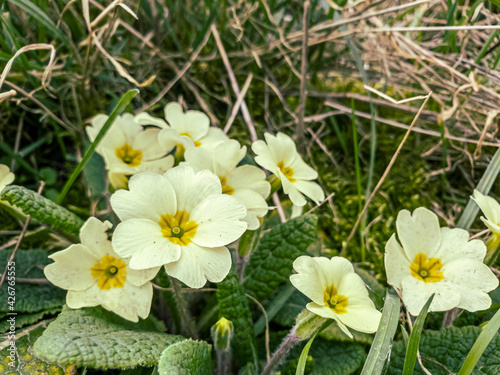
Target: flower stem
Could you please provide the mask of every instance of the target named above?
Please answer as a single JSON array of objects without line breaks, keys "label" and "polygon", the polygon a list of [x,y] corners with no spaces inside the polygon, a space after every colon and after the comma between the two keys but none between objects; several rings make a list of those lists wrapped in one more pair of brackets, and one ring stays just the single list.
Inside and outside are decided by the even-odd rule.
[{"label": "flower stem", "polygon": [[171,284],[173,288],[173,294],[183,322],[187,332],[189,336],[193,339],[198,339],[198,334],[196,330],[190,313],[187,307],[186,302],[182,294],[180,284],[178,280],[169,276]]},{"label": "flower stem", "polygon": [[222,349],[218,349],[216,350],[217,354],[217,375],[225,375],[229,374],[231,358],[231,354],[230,351],[227,351]]},{"label": "flower stem", "polygon": [[292,348],[299,342],[303,340],[303,339],[297,336],[294,329],[284,338],[284,339],[277,350],[273,354],[270,360],[266,365],[261,375],[269,375],[274,369],[277,366],[285,359]]}]

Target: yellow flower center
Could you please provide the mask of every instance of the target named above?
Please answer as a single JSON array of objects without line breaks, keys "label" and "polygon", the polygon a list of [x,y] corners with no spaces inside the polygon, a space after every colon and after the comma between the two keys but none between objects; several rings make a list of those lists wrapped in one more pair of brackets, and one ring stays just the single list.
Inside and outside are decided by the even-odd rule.
[{"label": "yellow flower center", "polygon": [[94,278],[98,279],[97,283],[98,287],[102,290],[108,290],[111,288],[119,288],[124,286],[126,279],[126,264],[121,260],[109,255],[104,255],[106,256],[102,257],[100,262],[95,264],[91,269],[91,273]]},{"label": "yellow flower center", "polygon": [[335,313],[339,314],[343,314],[347,312],[346,308],[348,305],[348,298],[343,295],[339,295],[336,288],[332,285],[326,288],[324,292],[324,304],[334,311]]},{"label": "yellow flower center", "polygon": [[188,245],[193,237],[195,236],[198,225],[195,221],[189,221],[190,214],[184,211],[177,211],[175,215],[167,214],[161,216],[159,223],[163,236],[173,243],[182,246]]},{"label": "yellow flower center", "polygon": [[234,192],[234,188],[228,185],[227,186],[227,181],[226,177],[219,177],[222,187],[222,194],[232,195]]},{"label": "yellow flower center", "polygon": [[427,283],[433,282],[437,282],[442,281],[444,277],[442,272],[438,272],[441,270],[442,266],[441,260],[436,258],[431,258],[427,260],[427,255],[420,253],[416,255],[415,259],[411,265],[410,264],[411,275],[416,278]]},{"label": "yellow flower center", "polygon": [[138,150],[134,150],[130,145],[126,144],[124,146],[117,148],[115,152],[117,157],[123,161],[126,164],[132,167],[135,167],[140,165],[141,164],[142,156],[142,151]]},{"label": "yellow flower center", "polygon": [[285,167],[283,161],[282,161],[277,164],[277,165],[280,170],[291,183],[295,182],[297,180],[293,178],[293,169],[289,167]]},{"label": "yellow flower center", "polygon": [[[189,133],[185,132],[184,133],[180,133],[181,136],[186,136],[190,138],[191,139],[192,139],[191,135]],[[195,147],[197,147],[201,146],[201,142],[197,141],[195,141],[193,140]]]}]

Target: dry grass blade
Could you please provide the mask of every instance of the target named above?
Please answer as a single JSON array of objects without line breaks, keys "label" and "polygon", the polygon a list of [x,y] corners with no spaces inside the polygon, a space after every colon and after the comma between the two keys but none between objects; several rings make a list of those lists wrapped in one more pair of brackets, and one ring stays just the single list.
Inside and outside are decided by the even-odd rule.
[{"label": "dry grass blade", "polygon": [[227,134],[227,133],[231,127],[243,101],[248,89],[249,88],[253,78],[253,74],[251,73],[250,73],[239,95],[238,96],[236,101],[232,109],[231,114],[225,126],[223,131]]}]

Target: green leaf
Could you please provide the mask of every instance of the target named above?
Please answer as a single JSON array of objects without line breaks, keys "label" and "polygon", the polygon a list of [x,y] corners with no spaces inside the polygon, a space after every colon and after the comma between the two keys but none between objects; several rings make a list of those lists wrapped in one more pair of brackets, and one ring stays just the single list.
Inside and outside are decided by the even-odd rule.
[{"label": "green leaf", "polygon": [[[460,369],[464,359],[470,351],[482,331],[481,327],[456,327],[450,326],[438,331],[427,330],[422,333],[420,345],[420,351],[423,365],[434,375],[444,375],[457,374]],[[496,334],[488,346],[479,360],[472,374],[477,375],[486,375],[500,374],[500,335]],[[399,341],[394,344],[391,354],[391,358],[388,369],[387,375],[401,375],[403,367],[403,361],[405,350],[404,341]],[[413,375],[426,375],[418,363]]]},{"label": "green leaf", "polygon": [[293,268],[293,261],[298,257],[305,254],[307,249],[317,238],[317,230],[316,232],[317,218],[315,215],[306,215],[291,220],[285,223],[274,227],[261,238],[258,247],[252,255],[246,268],[244,286],[249,294],[261,301],[268,297],[283,283],[288,281]]},{"label": "green leaf", "polygon": [[403,369],[403,375],[412,375],[415,367],[415,363],[419,347],[420,338],[423,327],[428,310],[431,304],[435,294],[432,294],[418,315],[412,330],[406,352],[405,361]]},{"label": "green leaf", "polygon": [[[53,315],[61,311],[61,307],[59,307],[49,310],[45,310],[40,312],[30,313],[26,313],[20,314],[15,317],[14,324],[15,328],[21,328],[28,325],[36,323],[47,315]],[[0,320],[0,333],[4,333],[10,330],[11,326],[11,322],[9,319],[12,317],[8,315]]]},{"label": "green leaf", "polygon": [[[7,279],[5,280],[0,291],[0,301],[4,301],[0,306],[0,312],[10,312],[10,305],[7,303],[9,294],[9,287],[15,288],[15,303],[12,305],[16,313],[32,313],[59,308],[65,303],[66,291],[54,286],[50,283],[36,284],[17,282],[14,286],[10,286]],[[19,278],[36,279],[45,277],[42,268],[51,262],[44,250],[18,250],[13,260],[15,264],[15,276]],[[7,263],[13,251],[4,250],[0,252],[0,268],[2,271],[6,269]]]},{"label": "green leaf", "polygon": [[299,338],[303,339],[307,339],[317,332],[320,327],[329,320],[313,313],[306,309],[305,309],[296,317],[295,333]]},{"label": "green leaf", "polygon": [[162,354],[159,362],[158,371],[160,375],[209,375],[212,373],[211,368],[211,356],[212,346],[203,341],[196,341],[189,339],[174,344],[165,349]]},{"label": "green leaf", "polygon": [[53,364],[48,363],[34,356],[31,352],[32,345],[42,334],[46,327],[41,326],[18,338],[15,342],[15,364],[13,367],[8,364],[11,363],[9,356],[11,347],[9,346],[0,351],[0,373],[4,375],[26,375],[41,374],[60,375],[69,374],[70,372],[66,372],[64,368]]},{"label": "green leaf", "polygon": [[243,288],[240,284],[237,276],[232,270],[222,283],[217,284],[217,296],[219,307],[219,318],[223,317],[232,322],[234,327],[234,336],[231,341],[231,345],[238,359],[243,363],[257,361],[256,344],[251,313],[248,301]]},{"label": "green leaf", "polygon": [[30,215],[34,219],[48,224],[57,229],[61,229],[66,233],[73,235],[78,236],[80,227],[83,225],[83,220],[70,211],[33,191],[20,186],[12,185],[6,187],[2,192],[0,199],[4,200],[20,208],[26,215]]},{"label": "green leaf", "polygon": [[34,346],[34,351],[37,356],[60,365],[67,365],[86,366],[96,368],[123,368],[141,366],[153,366],[157,364],[164,349],[169,346],[185,339],[181,336],[170,335],[144,329],[142,323],[136,324],[121,318],[114,314],[99,307],[74,310],[65,306],[56,320],[48,326],[46,330]]},{"label": "green leaf", "polygon": [[299,360],[297,366],[296,375],[304,375],[304,372],[306,367],[308,356],[309,351],[312,344],[315,338],[319,331],[320,330],[317,330],[304,347],[299,358]]}]

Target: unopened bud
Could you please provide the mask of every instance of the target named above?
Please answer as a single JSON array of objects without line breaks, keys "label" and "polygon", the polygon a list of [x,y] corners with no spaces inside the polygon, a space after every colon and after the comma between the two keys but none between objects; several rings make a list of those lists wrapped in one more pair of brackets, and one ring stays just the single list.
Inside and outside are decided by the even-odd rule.
[{"label": "unopened bud", "polygon": [[211,335],[216,349],[227,351],[230,349],[230,342],[233,335],[233,323],[222,316],[215,324],[211,329]]}]

